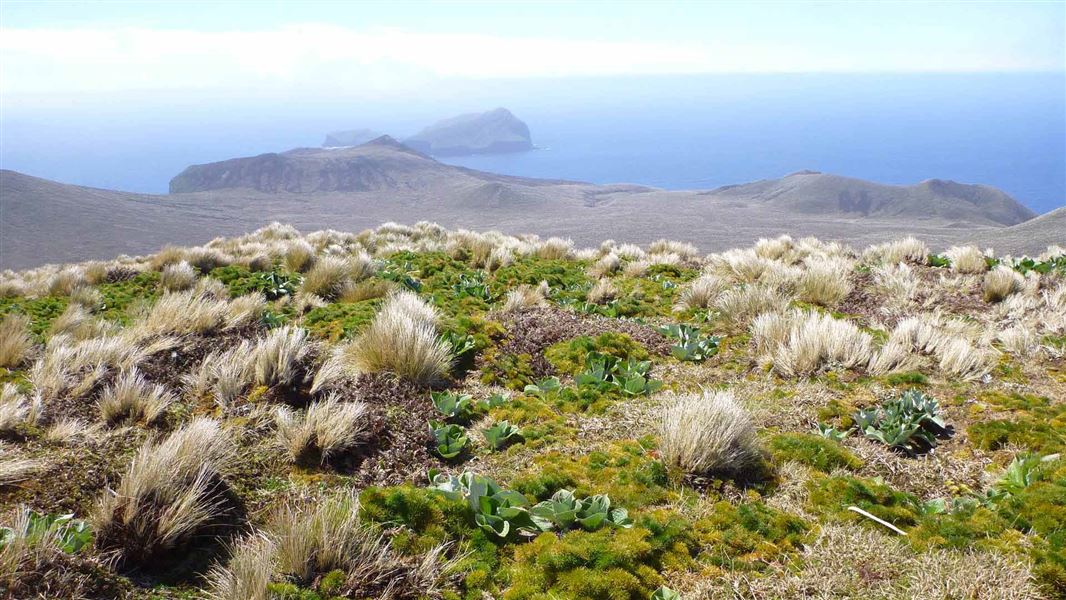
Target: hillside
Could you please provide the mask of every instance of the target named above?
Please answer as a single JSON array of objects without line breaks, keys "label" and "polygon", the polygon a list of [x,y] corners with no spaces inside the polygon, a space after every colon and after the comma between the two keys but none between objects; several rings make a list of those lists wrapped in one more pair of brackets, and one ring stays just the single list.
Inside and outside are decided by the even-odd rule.
[{"label": "hillside", "polygon": [[307,233],[276,223],[243,236],[215,238],[204,246],[164,248],[150,255],[0,274],[0,598],[323,600],[336,598],[566,600],[834,599],[1029,600],[1061,598],[1066,584],[1066,254],[1053,249],[1032,264],[956,247],[941,255],[914,237],[856,250],[810,238],[780,237],[706,256],[690,244],[663,240],[642,247],[602,240],[581,248],[563,240],[390,224],[358,233],[332,229]]},{"label": "hillside", "polygon": [[[504,176],[446,165],[384,136],[372,143],[350,148],[297,150],[190,167],[172,181],[174,190],[201,190],[161,195],[143,195],[67,185],[9,171],[0,171],[0,268],[24,268],[51,262],[63,262],[149,252],[163,244],[199,244],[219,235],[237,235],[280,220],[304,229],[339,228],[358,231],[388,221],[411,223],[426,219],[451,227],[568,237],[583,245],[607,238],[644,245],[668,237],[691,243],[706,252],[752,243],[759,238],[788,233],[795,236],[815,236],[861,246],[913,233],[938,248],[974,240],[1008,253],[1035,253],[1052,243],[1063,243],[1062,232],[1049,225],[1009,236],[1000,222],[1021,211],[998,192],[986,192],[995,202],[979,205],[930,189],[917,202],[910,186],[887,186],[840,177],[818,176],[819,185],[790,185],[788,193],[769,197],[770,184],[763,182],[710,191],[668,191],[627,184],[605,185]],[[839,203],[823,201],[857,188],[878,190],[876,209],[863,212],[840,209]]]},{"label": "hillside", "polygon": [[323,147],[332,147],[353,146],[366,143],[382,136],[382,134],[373,130],[364,128],[351,130],[339,131],[327,134],[322,144]]},{"label": "hillside", "polygon": [[816,172],[804,171],[779,179],[729,186],[708,192],[712,195],[728,198],[742,198],[798,213],[823,215],[830,214],[882,217],[932,218],[953,221],[1006,225],[1014,225],[1035,217],[1034,213],[1000,190],[983,185],[969,185],[935,179],[908,186],[894,186]]},{"label": "hillside", "polygon": [[405,139],[404,143],[425,153],[437,156],[458,156],[476,154],[488,154],[514,152],[532,150],[533,146],[528,126],[505,108],[498,108],[487,112],[466,114],[440,121],[425,128],[415,135]]}]

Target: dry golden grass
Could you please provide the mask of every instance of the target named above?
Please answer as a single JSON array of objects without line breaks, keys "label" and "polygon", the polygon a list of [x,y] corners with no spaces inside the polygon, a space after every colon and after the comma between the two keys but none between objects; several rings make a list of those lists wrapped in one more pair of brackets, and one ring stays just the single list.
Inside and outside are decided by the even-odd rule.
[{"label": "dry golden grass", "polygon": [[250,357],[252,368],[248,370],[253,373],[255,384],[269,387],[277,385],[289,386],[297,383],[296,379],[313,351],[313,347],[307,340],[307,331],[301,328],[286,326],[271,331],[257,342]]},{"label": "dry golden grass", "polygon": [[659,425],[660,451],[664,463],[695,475],[722,474],[740,474],[754,465],[760,457],[755,428],[747,412],[737,404],[731,392],[705,392],[668,398],[665,403]]},{"label": "dry golden grass", "polygon": [[980,249],[975,246],[954,246],[945,251],[945,255],[951,262],[950,268],[954,271],[962,273],[982,273],[988,270],[988,266],[985,255]]},{"label": "dry golden grass", "polygon": [[228,466],[234,455],[230,434],[224,432],[216,421],[200,417],[159,441],[146,443],[136,454],[118,486],[113,492],[107,490],[99,502],[92,520],[99,547],[115,550],[122,561],[145,563],[166,553],[192,537],[204,526],[223,515],[225,507],[219,495],[220,472]]},{"label": "dry golden grass", "polygon": [[759,284],[751,284],[726,290],[717,297],[713,304],[714,309],[718,311],[723,319],[735,326],[743,327],[760,314],[785,310],[790,301],[790,297],[771,286]]},{"label": "dry golden grass", "polygon": [[679,294],[675,310],[705,309],[710,307],[722,292],[730,287],[729,282],[718,276],[710,274],[705,274],[686,285]]},{"label": "dry golden grass", "polygon": [[19,483],[44,470],[47,465],[45,461],[37,459],[29,459],[11,456],[0,457],[0,486],[6,486]]},{"label": "dry golden grass", "polygon": [[930,253],[928,246],[915,238],[911,236],[898,240],[870,246],[863,251],[862,258],[864,262],[876,264],[895,265],[901,263],[925,264]]},{"label": "dry golden grass", "polygon": [[618,289],[610,279],[601,279],[587,292],[587,301],[593,304],[603,304],[616,298],[619,293]]},{"label": "dry golden grass", "polygon": [[552,237],[538,244],[536,251],[536,257],[543,259],[564,259],[570,257],[574,251],[573,247],[574,245],[571,240],[566,240],[556,237]]},{"label": "dry golden grass", "polygon": [[433,309],[410,294],[395,294],[388,299],[374,319],[355,340],[343,347],[340,357],[348,372],[359,373],[387,372],[419,384],[428,384],[438,380],[450,370],[452,360],[448,345],[438,339],[433,320],[436,314]]},{"label": "dry golden grass", "polygon": [[19,393],[16,384],[6,383],[0,389],[0,437],[12,437],[18,434],[21,427],[26,424],[30,424],[33,416],[30,404],[23,395]]},{"label": "dry golden grass", "polygon": [[830,368],[846,368],[865,367],[872,357],[872,337],[850,322],[834,318],[830,315],[806,311],[794,310],[787,313],[761,314],[752,325],[752,337],[762,364],[772,364],[772,368],[781,375],[789,377],[808,375]]},{"label": "dry golden grass", "polygon": [[[136,366],[153,348],[145,348],[125,334],[77,341],[64,336],[58,336],[51,338],[42,355],[30,368],[27,376],[36,391],[45,401],[64,395],[79,397],[92,390],[95,385],[109,374]],[[165,348],[169,340],[164,339],[154,348]]]},{"label": "dry golden grass", "polygon": [[1000,302],[1010,295],[1020,292],[1025,288],[1026,282],[1025,278],[1012,268],[1003,265],[999,265],[984,275],[982,287],[983,298],[987,302]]},{"label": "dry golden grass", "polygon": [[227,566],[218,566],[210,573],[211,597],[221,600],[260,600],[267,585],[273,579],[293,582],[307,586],[319,575],[338,569],[346,574],[342,588],[346,591],[382,599],[419,598],[439,598],[450,563],[443,558],[442,547],[437,547],[420,556],[402,557],[394,553],[378,533],[362,525],[358,517],[358,499],[354,493],[344,493],[301,505],[287,504],[276,511],[263,532],[246,537],[234,550],[233,557]]},{"label": "dry golden grass", "polygon": [[547,295],[550,290],[546,281],[542,281],[539,285],[534,286],[523,284],[507,292],[502,310],[505,312],[514,311],[547,305]]},{"label": "dry golden grass", "polygon": [[160,283],[167,291],[182,291],[190,289],[195,285],[198,278],[198,273],[189,263],[183,260],[179,262],[167,265],[162,270],[160,276]]},{"label": "dry golden grass", "polygon": [[353,262],[345,258],[336,256],[324,256],[318,259],[306,274],[301,284],[300,289],[303,293],[318,296],[327,300],[333,300],[341,296],[347,286],[351,285],[354,281],[353,276]]},{"label": "dry golden grass", "polygon": [[119,375],[113,384],[104,389],[100,396],[98,405],[102,420],[108,425],[113,426],[120,423],[142,423],[150,425],[158,424],[164,417],[169,406],[177,399],[161,385],[149,385],[135,368]]},{"label": "dry golden grass", "polygon": [[42,530],[31,518],[32,511],[27,506],[17,506],[7,528],[9,534],[0,546],[0,593],[4,593],[4,598],[32,600],[56,600],[63,599],[78,600],[91,597],[92,576],[83,569],[70,568],[85,559],[72,557],[63,551],[63,532],[57,528]]},{"label": "dry golden grass", "polygon": [[203,335],[219,331],[225,326],[228,309],[228,302],[214,298],[212,294],[202,294],[193,289],[181,292],[172,292],[162,295],[151,308],[148,313],[136,327],[147,335]]},{"label": "dry golden grass", "polygon": [[836,305],[850,293],[853,287],[849,279],[850,273],[853,267],[850,261],[839,259],[820,259],[809,262],[806,269],[800,277],[797,283],[797,297],[804,302],[830,307]]},{"label": "dry golden grass", "polygon": [[33,346],[33,339],[29,331],[29,317],[16,313],[7,313],[0,322],[0,368],[11,368],[22,364],[28,357]]},{"label": "dry golden grass", "polygon": [[353,450],[369,440],[369,429],[368,408],[363,403],[342,402],[331,394],[324,400],[312,402],[304,412],[296,412],[286,407],[280,407],[276,412],[276,419],[278,439],[292,461],[302,465],[324,464],[337,456]]},{"label": "dry golden grass", "polygon": [[723,581],[702,585],[689,596],[700,599],[729,597],[757,600],[782,600],[795,598],[897,600],[903,598],[938,600],[1036,600],[1042,597],[1033,584],[1027,565],[1019,557],[974,551],[945,550],[916,553],[899,540],[867,527],[855,525],[824,525],[814,543],[806,547],[793,564],[776,567],[765,576],[756,578],[727,574]]}]

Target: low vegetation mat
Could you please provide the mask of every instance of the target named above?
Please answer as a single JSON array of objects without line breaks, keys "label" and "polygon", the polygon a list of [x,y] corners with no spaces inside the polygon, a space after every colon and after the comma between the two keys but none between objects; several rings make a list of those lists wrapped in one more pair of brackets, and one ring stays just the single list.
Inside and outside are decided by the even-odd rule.
[{"label": "low vegetation mat", "polygon": [[166,247],[155,255],[0,273],[0,599],[76,598],[266,600],[404,599],[659,600],[730,598],[1064,598],[1066,589],[1066,248],[1052,247],[1038,257],[1009,257],[966,246],[935,253],[913,237],[859,250],[817,239],[767,238],[751,247],[705,256],[690,245],[663,240],[646,247],[610,242],[580,250],[567,240],[450,230],[420,222],[352,233],[324,231],[305,234],[280,224],[194,248]]}]

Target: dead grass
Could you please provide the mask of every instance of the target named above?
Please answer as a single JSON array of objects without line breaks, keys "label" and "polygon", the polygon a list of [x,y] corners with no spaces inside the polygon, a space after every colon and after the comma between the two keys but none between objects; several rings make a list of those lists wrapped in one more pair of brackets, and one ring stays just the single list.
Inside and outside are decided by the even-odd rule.
[{"label": "dead grass", "polygon": [[872,357],[872,337],[850,322],[834,318],[830,315],[806,311],[794,310],[788,313],[773,313],[761,315],[752,326],[752,336],[762,364],[770,364],[775,371],[786,377],[809,375],[830,368],[846,368],[865,367]]},{"label": "dead grass", "polygon": [[975,246],[954,246],[945,251],[945,255],[951,262],[950,268],[954,271],[961,273],[982,273],[989,269],[984,253],[980,249]]},{"label": "dead grass", "polygon": [[19,483],[44,470],[48,463],[41,460],[6,456],[0,458],[0,486],[7,486]]},{"label": "dead grass", "polygon": [[161,385],[151,385],[146,382],[138,371],[134,368],[118,376],[113,384],[107,387],[101,394],[98,404],[102,420],[110,427],[120,423],[143,423],[149,425],[155,425],[162,421],[169,406],[177,399]]},{"label": "dead grass", "polygon": [[223,431],[216,421],[200,417],[161,440],[145,444],[137,453],[116,489],[105,493],[99,502],[92,520],[99,547],[116,550],[120,559],[126,562],[148,564],[185,544],[206,525],[220,518],[227,508],[220,495],[221,471],[228,467],[234,455],[230,434]]},{"label": "dead grass", "polygon": [[659,428],[660,450],[663,460],[669,466],[678,467],[686,473],[696,475],[743,473],[758,461],[760,454],[757,443],[756,433],[750,417],[735,401],[731,392],[702,392],[704,393],[676,396],[665,401]]},{"label": "dead grass", "polygon": [[10,368],[18,366],[27,359],[33,346],[33,340],[29,331],[29,318],[24,315],[16,313],[7,313],[0,322],[0,368]]},{"label": "dead grass", "polygon": [[866,527],[854,525],[825,525],[814,543],[806,547],[794,564],[777,567],[765,577],[748,577],[726,574],[723,581],[699,585],[691,597],[705,599],[726,597],[754,599],[829,598],[867,598],[877,600],[895,600],[899,598],[997,600],[1035,600],[1042,597],[1034,586],[1027,565],[1020,559],[1006,555],[980,552],[954,551],[936,551],[916,553],[899,540]]},{"label": "dead grass", "polygon": [[542,281],[539,285],[534,286],[523,284],[507,292],[502,310],[505,312],[515,311],[535,307],[542,307],[547,305],[547,296],[549,289],[546,281]]},{"label": "dead grass", "polygon": [[162,270],[160,276],[160,283],[162,287],[169,291],[182,291],[190,289],[195,285],[198,278],[198,274],[194,268],[185,260],[165,266]]},{"label": "dead grass", "polygon": [[370,439],[370,426],[368,409],[363,403],[342,402],[333,394],[324,400],[313,402],[304,412],[297,412],[285,407],[279,407],[276,412],[277,433],[279,441],[286,450],[291,461],[302,465],[325,464],[335,457],[352,451]]},{"label": "dead grass", "polygon": [[258,600],[266,598],[265,589],[271,580],[284,580],[307,586],[318,576],[338,569],[347,576],[341,586],[341,596],[372,597],[382,599],[418,598],[441,598],[449,562],[443,559],[442,547],[435,548],[420,556],[402,557],[393,552],[386,541],[377,533],[361,524],[358,517],[358,499],[353,493],[344,493],[316,501],[299,504],[287,504],[276,511],[264,531],[246,538],[235,548],[230,564],[214,568],[209,577],[212,589],[211,597],[220,600]]},{"label": "dead grass", "polygon": [[1012,268],[1003,265],[999,265],[987,273],[984,278],[982,287],[983,297],[986,302],[1000,302],[1010,295],[1020,292],[1024,289],[1026,282],[1025,278]]},{"label": "dead grass", "polygon": [[415,383],[428,384],[441,379],[451,368],[451,358],[448,345],[438,339],[436,329],[430,318],[436,315],[434,311],[415,297],[405,294],[397,294],[390,297],[372,321],[356,339],[343,347],[340,359],[350,372],[357,374],[362,373],[388,372]]}]

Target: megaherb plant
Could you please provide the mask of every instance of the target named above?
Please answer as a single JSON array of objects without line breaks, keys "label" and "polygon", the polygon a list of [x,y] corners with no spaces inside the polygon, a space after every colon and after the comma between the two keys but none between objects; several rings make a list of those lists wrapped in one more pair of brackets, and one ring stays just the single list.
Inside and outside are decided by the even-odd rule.
[{"label": "megaherb plant", "polygon": [[564,531],[578,526],[589,531],[595,531],[607,525],[628,528],[633,525],[625,508],[616,508],[612,510],[609,496],[602,494],[589,497],[582,500],[576,498],[572,491],[563,489],[556,492],[551,499],[539,503],[530,510],[534,523],[543,531]]},{"label": "megaherb plant", "polygon": [[653,393],[661,387],[662,382],[650,379],[648,375],[651,367],[651,361],[639,361],[631,359],[625,362],[614,356],[593,351],[588,353],[585,363],[585,370],[574,378],[578,386],[599,386],[605,384],[612,386],[625,394],[634,396]]},{"label": "megaherb plant", "polygon": [[431,392],[431,399],[436,409],[444,416],[450,420],[466,423],[475,415],[476,407],[471,396],[467,394],[458,394],[451,392]]},{"label": "megaherb plant", "polygon": [[488,302],[492,302],[496,296],[492,293],[481,272],[480,271],[473,274],[461,274],[458,281],[452,285],[451,290],[456,298],[473,297]]},{"label": "megaherb plant", "polygon": [[477,526],[499,538],[507,538],[522,534],[530,536],[549,531],[563,531],[579,527],[591,532],[607,526],[626,528],[633,527],[627,511],[621,508],[611,509],[610,500],[606,495],[597,495],[581,500],[577,499],[571,491],[561,490],[555,493],[552,498],[531,506],[524,495],[516,491],[503,489],[492,479],[466,471],[458,477],[430,471],[430,488],[436,490],[453,499],[465,500],[472,512],[474,521]]},{"label": "megaherb plant", "polygon": [[546,397],[549,393],[560,390],[562,386],[558,377],[552,376],[541,379],[533,384],[526,385],[523,391],[524,393],[534,395],[542,398]]},{"label": "megaherb plant", "polygon": [[463,452],[469,441],[465,431],[462,427],[456,424],[446,424],[436,421],[429,421],[429,428],[437,444],[436,448],[438,452],[443,458],[448,459],[454,458]]},{"label": "megaherb plant", "polygon": [[936,445],[937,437],[947,433],[946,425],[939,413],[937,401],[917,390],[908,390],[895,399],[883,403],[880,407],[857,411],[853,417],[857,430],[870,439],[878,441],[890,447],[912,454],[928,450]]},{"label": "megaherb plant", "polygon": [[672,346],[671,351],[674,357],[678,360],[700,362],[712,356],[718,352],[721,338],[716,336],[702,336],[698,327],[685,324],[672,324],[659,328],[659,332],[678,341]]},{"label": "megaherb plant", "polygon": [[662,586],[655,591],[651,596],[651,600],[681,600],[681,595],[677,592],[665,586]]},{"label": "megaherb plant", "polygon": [[24,531],[18,531],[9,527],[0,527],[0,550],[17,538],[22,538],[32,544],[50,539],[54,540],[58,548],[64,552],[70,554],[76,553],[92,541],[92,530],[85,521],[74,519],[74,514],[52,515],[46,515],[30,510],[24,523]]},{"label": "megaherb plant", "polygon": [[492,449],[497,450],[506,446],[509,442],[521,435],[520,429],[504,419],[495,423],[482,431],[483,436]]},{"label": "megaherb plant", "polygon": [[523,494],[512,490],[505,490],[490,478],[466,472],[457,477],[430,472],[431,489],[439,491],[451,499],[465,500],[472,514],[475,525],[498,538],[512,538],[520,532],[534,533],[539,531],[529,512],[529,502]]}]

